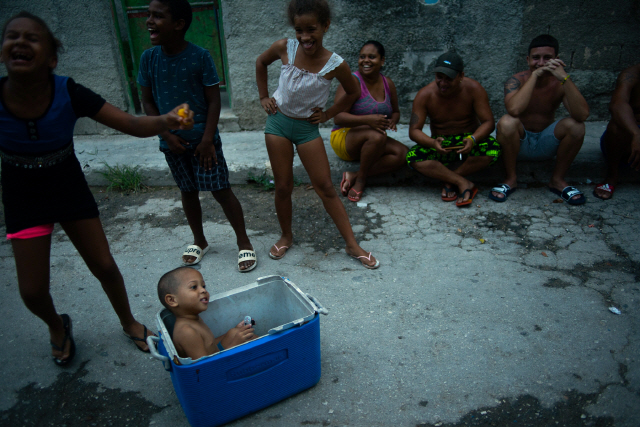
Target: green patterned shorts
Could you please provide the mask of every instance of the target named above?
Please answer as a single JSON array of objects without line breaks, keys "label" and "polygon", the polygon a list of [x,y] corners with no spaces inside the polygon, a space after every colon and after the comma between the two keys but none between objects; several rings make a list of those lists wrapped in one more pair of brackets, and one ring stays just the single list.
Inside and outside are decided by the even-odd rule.
[{"label": "green patterned shorts", "polygon": [[[416,145],[411,148],[406,157],[407,164],[429,160],[435,160],[440,162],[446,166],[459,159],[459,154],[453,150],[446,154],[439,154],[434,148],[426,147],[420,145]],[[488,156],[493,158],[490,164],[493,164],[498,158],[501,152],[501,147],[494,137],[489,136],[475,144],[471,151],[467,156]],[[439,135],[435,136],[444,138],[442,145],[443,148],[454,146],[464,145],[462,140],[473,133],[465,133],[458,135],[451,135],[447,136]]]}]

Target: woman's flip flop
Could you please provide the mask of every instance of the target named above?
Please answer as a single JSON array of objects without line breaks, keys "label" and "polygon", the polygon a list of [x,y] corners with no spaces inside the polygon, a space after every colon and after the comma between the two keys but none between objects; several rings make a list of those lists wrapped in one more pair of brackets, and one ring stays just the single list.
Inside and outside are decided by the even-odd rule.
[{"label": "woman's flip flop", "polygon": [[65,366],[69,364],[73,359],[75,355],[76,349],[74,340],[72,334],[72,325],[70,317],[66,314],[62,314],[61,316],[63,323],[63,327],[65,331],[65,334],[63,339],[62,346],[58,346],[51,341],[50,344],[54,350],[64,352],[65,347],[68,339],[70,342],[70,349],[69,356],[65,359],[61,359],[53,356],[54,363],[59,366]]}]

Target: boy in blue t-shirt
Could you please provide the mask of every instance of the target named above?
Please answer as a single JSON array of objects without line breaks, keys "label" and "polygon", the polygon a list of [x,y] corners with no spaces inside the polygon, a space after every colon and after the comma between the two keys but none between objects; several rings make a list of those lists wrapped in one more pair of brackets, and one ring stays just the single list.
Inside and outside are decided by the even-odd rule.
[{"label": "boy in blue t-shirt", "polygon": [[152,0],[149,5],[146,24],[154,47],[142,53],[137,81],[141,88],[143,105],[147,115],[158,115],[166,113],[181,102],[187,102],[193,112],[194,125],[192,131],[168,131],[160,134],[160,149],[165,155],[173,176],[181,192],[183,209],[194,237],[194,244],[188,246],[182,257],[184,265],[196,265],[208,250],[209,246],[203,231],[201,206],[198,191],[210,191],[221,206],[236,235],[239,249],[238,270],[246,273],[257,266],[256,255],[246,232],[242,207],[230,187],[227,166],[223,155],[221,142],[217,126],[220,114],[220,101],[219,80],[213,60],[207,50],[186,41],[185,34],[192,21],[191,6],[187,0]]}]

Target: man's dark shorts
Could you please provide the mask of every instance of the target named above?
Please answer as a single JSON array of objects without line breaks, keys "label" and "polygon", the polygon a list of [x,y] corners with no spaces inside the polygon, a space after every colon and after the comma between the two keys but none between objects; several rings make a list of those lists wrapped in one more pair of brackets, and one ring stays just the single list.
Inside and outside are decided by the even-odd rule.
[{"label": "man's dark shorts", "polygon": [[230,188],[228,168],[223,154],[221,140],[217,133],[214,139],[214,145],[217,158],[217,165],[214,163],[212,169],[208,171],[201,167],[199,162],[199,158],[194,156],[196,145],[191,144],[183,154],[175,154],[168,149],[161,148],[160,150],[164,153],[174,179],[179,188],[183,192],[206,191],[215,191]]},{"label": "man's dark shorts", "polygon": [[[420,145],[416,145],[411,148],[406,157],[406,161],[410,165],[415,162],[420,162],[428,160],[435,160],[446,166],[459,159],[459,155],[455,149],[446,154],[441,154],[437,152],[435,148],[425,147]],[[498,158],[501,152],[501,147],[492,135],[476,143],[470,152],[466,156],[473,157],[489,156],[493,158],[490,164],[493,164]],[[464,134],[449,136],[438,135],[433,138],[443,137],[444,139],[441,145],[443,148],[464,145],[463,139],[473,133],[464,133]]]}]

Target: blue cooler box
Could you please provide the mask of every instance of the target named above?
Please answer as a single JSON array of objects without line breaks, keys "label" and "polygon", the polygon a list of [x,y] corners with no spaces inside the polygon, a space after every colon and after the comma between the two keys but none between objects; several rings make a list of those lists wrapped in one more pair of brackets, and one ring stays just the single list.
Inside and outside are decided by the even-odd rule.
[{"label": "blue cooler box", "polygon": [[266,407],[317,384],[321,375],[320,328],[319,313],[327,314],[327,310],[321,306],[317,300],[302,291],[288,279],[278,276],[268,276],[246,286],[212,296],[207,310],[200,315],[216,337],[236,326],[247,314],[256,320],[255,333],[259,338],[250,342],[195,360],[179,357],[170,337],[175,319],[170,310],[164,309],[157,314],[159,337],[148,337],[147,342],[154,357],[162,361],[165,369],[169,371],[175,391],[190,424],[194,427],[205,427],[221,425]]}]

